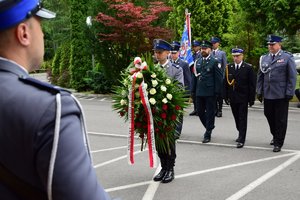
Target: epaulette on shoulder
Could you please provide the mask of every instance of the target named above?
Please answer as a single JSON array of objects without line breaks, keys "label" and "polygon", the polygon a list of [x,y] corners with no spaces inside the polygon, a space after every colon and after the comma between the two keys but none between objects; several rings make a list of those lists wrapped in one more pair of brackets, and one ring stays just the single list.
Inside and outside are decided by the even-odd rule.
[{"label": "epaulette on shoulder", "polygon": [[40,81],[36,79],[29,77],[20,76],[19,79],[21,81],[25,83],[33,86],[43,90],[48,91],[54,94],[60,93],[61,91],[65,91],[69,93],[72,93],[69,91],[64,89],[57,86],[52,85],[48,83]]},{"label": "epaulette on shoulder", "polygon": [[282,51],[287,54],[288,54],[293,57],[293,54],[292,53],[287,51]]},{"label": "epaulette on shoulder", "polygon": [[180,68],[180,66],[174,63],[172,63],[172,66],[176,68]]}]

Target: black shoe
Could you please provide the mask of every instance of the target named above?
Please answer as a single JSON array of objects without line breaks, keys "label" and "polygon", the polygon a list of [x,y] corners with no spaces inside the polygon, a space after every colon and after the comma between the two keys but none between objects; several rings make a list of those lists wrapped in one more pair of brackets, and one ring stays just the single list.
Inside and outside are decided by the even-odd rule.
[{"label": "black shoe", "polygon": [[297,106],[297,108],[300,108],[300,102]]},{"label": "black shoe", "polygon": [[273,151],[274,152],[280,152],[281,151],[281,147],[277,146],[274,146]]},{"label": "black shoe", "polygon": [[197,116],[197,111],[193,110],[195,111],[193,111],[188,115],[193,116]]},{"label": "black shoe", "polygon": [[240,142],[240,139],[238,138],[234,141],[236,142]]},{"label": "black shoe", "polygon": [[237,143],[236,149],[237,148],[243,148],[244,144],[245,143],[239,143],[241,142]]},{"label": "black shoe", "polygon": [[174,178],[174,170],[168,170],[170,171],[166,171],[165,175],[162,180],[161,182],[163,183],[167,183],[171,182]]},{"label": "black shoe", "polygon": [[222,112],[218,111],[216,114],[216,117],[222,117]]},{"label": "black shoe", "polygon": [[274,140],[272,139],[270,143],[270,145],[274,145]]},{"label": "black shoe", "polygon": [[163,180],[164,177],[167,171],[163,169],[152,179],[155,181],[159,181]]},{"label": "black shoe", "polygon": [[202,143],[206,143],[210,142],[210,139],[208,138],[204,138],[202,141]]}]

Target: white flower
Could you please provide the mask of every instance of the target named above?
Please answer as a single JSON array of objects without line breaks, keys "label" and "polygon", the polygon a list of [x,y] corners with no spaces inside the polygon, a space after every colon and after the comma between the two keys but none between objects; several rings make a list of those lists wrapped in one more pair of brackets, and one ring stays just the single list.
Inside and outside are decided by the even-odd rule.
[{"label": "white flower", "polygon": [[164,92],[168,91],[167,90],[167,89],[163,84],[160,89]]},{"label": "white flower", "polygon": [[140,64],[142,61],[140,57],[135,57],[134,60],[134,64]]},{"label": "white flower", "polygon": [[143,78],[143,74],[140,72],[138,72],[136,76],[138,77],[136,78],[141,78],[139,79]]},{"label": "white flower", "polygon": [[152,80],[152,86],[155,87],[158,85],[158,84],[157,80]]},{"label": "white flower", "polygon": [[144,83],[144,88],[147,89],[148,88],[148,84],[146,83]]},{"label": "white flower", "polygon": [[166,104],[168,101],[165,97],[162,101],[162,102]]},{"label": "white flower", "polygon": [[139,88],[139,84],[135,84],[135,89],[138,89]]},{"label": "white flower", "polygon": [[153,106],[156,102],[157,101],[153,98],[150,98],[149,101]]},{"label": "white flower", "polygon": [[171,100],[172,98],[172,94],[167,93],[169,94],[166,95],[167,99]]},{"label": "white flower", "polygon": [[151,88],[149,92],[150,92],[151,96],[152,95],[156,94],[156,89],[155,88]]},{"label": "white flower", "polygon": [[171,80],[170,79],[166,79],[165,82],[167,85],[171,84]]},{"label": "white flower", "polygon": [[151,76],[152,78],[156,78],[156,74],[154,72]]},{"label": "white flower", "polygon": [[127,104],[126,100],[122,99],[121,98],[120,104],[122,105],[126,105]]},{"label": "white flower", "polygon": [[124,90],[122,90],[121,94],[122,96],[126,96],[127,94],[128,93]]}]

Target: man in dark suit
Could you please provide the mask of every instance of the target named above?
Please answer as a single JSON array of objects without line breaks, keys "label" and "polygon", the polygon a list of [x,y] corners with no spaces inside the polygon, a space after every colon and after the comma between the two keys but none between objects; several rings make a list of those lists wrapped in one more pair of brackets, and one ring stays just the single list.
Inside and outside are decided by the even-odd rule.
[{"label": "man in dark suit", "polygon": [[281,49],[281,45],[282,37],[274,35],[269,35],[267,38],[269,53],[261,56],[260,61],[260,69],[257,76],[257,97],[260,102],[264,101],[264,114],[268,121],[270,129],[273,139],[270,144],[274,145],[273,152],[280,152],[284,142],[286,134],[287,126],[289,102],[293,97],[295,89],[297,76],[296,65],[295,61],[292,54]]},{"label": "man in dark suit", "polygon": [[238,131],[238,137],[236,140],[237,144],[237,148],[242,148],[245,142],[247,129],[248,103],[250,107],[254,104],[255,98],[255,93],[256,77],[252,65],[249,64],[243,61],[243,49],[239,48],[234,48],[231,50],[234,62],[228,65],[225,71],[225,89],[224,93],[225,103],[231,107],[232,113],[234,117],[236,127]]},{"label": "man in dark suit", "polygon": [[34,199],[41,199],[56,200],[60,199],[93,200],[105,200],[110,199],[99,183],[91,160],[87,135],[80,104],[69,92],[46,83],[41,82],[30,77],[29,72],[39,68],[43,61],[44,47],[44,35],[42,31],[41,22],[43,18],[49,19],[55,17],[55,13],[44,9],[38,0],[21,0],[17,1],[3,0],[0,3],[0,129],[0,199],[7,200]]},{"label": "man in dark suit", "polygon": [[192,93],[194,93],[196,97],[196,104],[197,112],[199,116],[201,122],[206,129],[206,131],[204,134],[204,138],[202,142],[206,143],[210,142],[211,138],[212,131],[215,127],[214,122],[215,124],[215,109],[216,97],[221,93],[223,77],[221,66],[217,59],[211,56],[211,50],[212,46],[211,42],[203,40],[201,44],[201,53],[202,57],[196,60],[194,67],[194,84],[192,88]]},{"label": "man in dark suit", "polygon": [[[159,65],[164,69],[165,69],[167,75],[172,78],[178,81],[180,85],[179,86],[179,87],[184,86],[184,79],[183,70],[180,66],[173,63],[168,59],[168,57],[172,47],[169,43],[164,40],[160,39],[155,39],[153,43],[153,46],[154,54],[157,60]],[[176,155],[176,142],[172,140],[170,147],[169,152],[159,152],[158,150],[158,155],[160,159],[162,169],[161,170],[153,179],[155,181],[160,181],[163,183],[167,183],[171,182],[174,178],[175,175],[174,170]],[[175,137],[173,138],[176,139],[176,134],[180,134],[181,129],[182,127],[182,123],[180,123],[176,129],[177,133],[174,133]]]},{"label": "man in dark suit", "polygon": [[[217,37],[213,37],[211,38],[212,48],[212,55],[218,60],[221,65],[221,68],[223,72],[223,79],[224,77],[225,68],[227,64],[227,60],[226,53],[223,51],[219,49],[220,41],[221,40]],[[223,99],[223,91],[220,93],[222,94],[217,97],[216,106],[216,116],[218,117],[222,117],[222,113]]]}]

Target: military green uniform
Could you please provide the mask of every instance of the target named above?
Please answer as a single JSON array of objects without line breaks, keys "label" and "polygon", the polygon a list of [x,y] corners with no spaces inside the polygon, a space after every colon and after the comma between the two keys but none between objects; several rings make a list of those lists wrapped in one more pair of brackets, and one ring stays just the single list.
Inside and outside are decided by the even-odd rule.
[{"label": "military green uniform", "polygon": [[199,117],[203,125],[207,129],[203,137],[210,140],[211,132],[214,127],[215,115],[215,110],[216,96],[221,94],[223,76],[221,66],[217,59],[211,56],[205,58],[203,57],[197,60],[194,65],[195,71],[193,91],[196,97],[196,106]]}]

